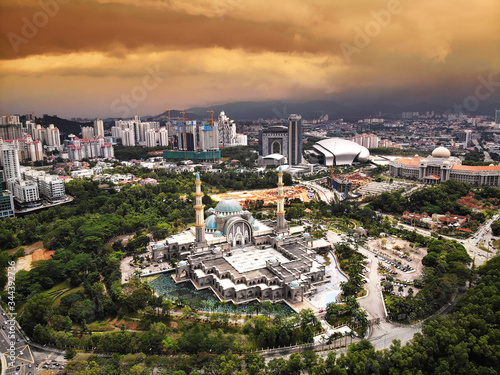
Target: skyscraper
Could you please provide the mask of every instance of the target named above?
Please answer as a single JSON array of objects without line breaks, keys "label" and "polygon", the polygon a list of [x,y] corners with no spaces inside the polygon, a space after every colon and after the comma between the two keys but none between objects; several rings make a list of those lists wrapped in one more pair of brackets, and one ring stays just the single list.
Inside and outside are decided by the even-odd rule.
[{"label": "skyscraper", "polygon": [[291,165],[296,165],[302,163],[302,127],[301,116],[296,114],[289,115],[288,147],[288,163]]},{"label": "skyscraper", "polygon": [[495,114],[495,122],[496,124],[500,124],[500,109],[496,109]]},{"label": "skyscraper", "polygon": [[3,181],[2,177],[2,173],[0,173],[0,218],[7,217],[11,217],[15,216],[14,211],[13,195],[12,194],[5,191],[3,191],[2,185]]}]

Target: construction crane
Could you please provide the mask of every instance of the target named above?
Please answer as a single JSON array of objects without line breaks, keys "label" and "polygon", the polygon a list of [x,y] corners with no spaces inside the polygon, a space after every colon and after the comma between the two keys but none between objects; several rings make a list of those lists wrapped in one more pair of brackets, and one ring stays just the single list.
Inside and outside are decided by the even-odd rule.
[{"label": "construction crane", "polygon": [[211,113],[211,117],[210,124],[212,129],[213,147],[213,162],[215,165],[215,150],[216,144],[215,146],[216,141],[215,137],[214,120],[214,112],[213,110],[209,110],[206,112]]},{"label": "construction crane", "polygon": [[165,109],[166,112],[168,112],[168,122],[167,126],[168,136],[171,137],[172,137],[172,132],[171,117],[170,112],[175,109]]},{"label": "construction crane", "polygon": [[185,160],[187,157],[187,145],[186,128],[186,124],[185,119],[186,121],[185,115],[188,113],[194,113],[190,111],[184,111],[184,110],[180,112],[182,115],[183,133],[183,143],[185,155]]}]

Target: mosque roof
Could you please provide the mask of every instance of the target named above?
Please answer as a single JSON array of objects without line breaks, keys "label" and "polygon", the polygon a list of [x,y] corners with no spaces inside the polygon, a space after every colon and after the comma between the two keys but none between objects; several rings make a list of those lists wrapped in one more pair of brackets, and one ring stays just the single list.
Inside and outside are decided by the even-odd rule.
[{"label": "mosque roof", "polygon": [[216,213],[234,213],[242,211],[242,208],[238,201],[235,200],[230,198],[226,198],[219,202],[215,208]]}]

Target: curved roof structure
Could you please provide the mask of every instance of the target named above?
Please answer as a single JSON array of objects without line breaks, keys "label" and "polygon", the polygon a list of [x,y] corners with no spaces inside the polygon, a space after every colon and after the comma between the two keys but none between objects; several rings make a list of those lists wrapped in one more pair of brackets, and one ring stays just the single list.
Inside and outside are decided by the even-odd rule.
[{"label": "curved roof structure", "polygon": [[367,148],[356,143],[342,138],[330,138],[318,142],[313,146],[315,153],[319,154],[324,164],[328,166],[333,165],[349,165],[355,162],[365,162],[369,159],[370,154]]},{"label": "curved roof structure", "polygon": [[215,230],[217,229],[217,225],[215,216],[214,215],[210,215],[212,216],[207,217],[205,221],[205,229],[210,230]]},{"label": "curved roof structure", "polygon": [[235,200],[230,198],[225,198],[216,205],[215,210],[216,214],[233,214],[238,213],[242,211],[242,208],[238,201]]}]

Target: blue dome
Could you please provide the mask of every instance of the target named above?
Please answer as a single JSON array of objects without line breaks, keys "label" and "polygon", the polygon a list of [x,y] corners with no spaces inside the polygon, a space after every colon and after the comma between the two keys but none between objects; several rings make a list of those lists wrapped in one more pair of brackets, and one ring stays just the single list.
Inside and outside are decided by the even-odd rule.
[{"label": "blue dome", "polygon": [[164,244],[160,243],[157,243],[155,246],[155,248],[160,248],[164,247]]},{"label": "blue dome", "polygon": [[303,237],[310,237],[310,234],[309,233],[305,233],[304,232]]},{"label": "blue dome", "polygon": [[205,228],[211,230],[216,230],[217,228],[217,224],[214,215],[210,215],[205,221]]},{"label": "blue dome", "polygon": [[276,239],[277,240],[282,240],[282,237],[281,236],[277,236]]},{"label": "blue dome", "polygon": [[228,198],[226,198],[219,202],[215,208],[216,213],[234,213],[242,211],[242,207],[241,206],[236,200]]},{"label": "blue dome", "polygon": [[187,261],[180,261],[178,264],[178,266],[186,266],[188,264]]},{"label": "blue dome", "polygon": [[269,263],[277,263],[278,262],[277,259],[271,259],[270,258]]},{"label": "blue dome", "polygon": [[209,212],[213,212],[214,211],[214,207],[213,209],[212,207],[207,210]]},{"label": "blue dome", "polygon": [[298,282],[294,281],[289,284],[291,287],[298,287],[300,286]]},{"label": "blue dome", "polygon": [[222,233],[219,231],[215,231],[213,235],[216,237],[218,237],[222,236]]},{"label": "blue dome", "polygon": [[245,214],[249,214],[251,213],[247,210],[246,210],[242,213]]},{"label": "blue dome", "polygon": [[254,223],[256,219],[252,216],[250,220],[251,223],[253,224]]},{"label": "blue dome", "polygon": [[223,250],[219,247],[215,247],[217,248],[214,248],[213,252],[214,251],[215,252],[219,252]]}]

